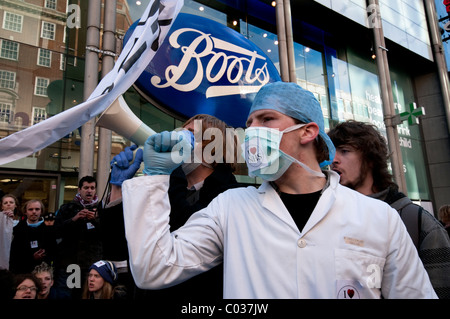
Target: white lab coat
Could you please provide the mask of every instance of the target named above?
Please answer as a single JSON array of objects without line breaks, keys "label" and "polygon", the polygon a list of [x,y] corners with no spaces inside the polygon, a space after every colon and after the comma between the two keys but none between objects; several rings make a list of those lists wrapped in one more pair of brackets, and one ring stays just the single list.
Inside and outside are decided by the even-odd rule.
[{"label": "white lab coat", "polygon": [[134,178],[123,183],[123,199],[125,226],[130,256],[131,271],[138,286],[147,289],[156,289],[170,286],[185,280],[224,261],[224,298],[379,298],[381,294],[385,298],[437,298],[417,252],[397,212],[384,202],[362,195],[339,184],[339,176],[333,172],[327,172],[330,181],[301,233],[276,192],[270,184],[264,183],[258,188],[252,187],[233,189],[226,191],[213,200],[208,207],[192,215],[183,227],[171,233],[168,226],[170,209],[168,194],[169,176],[145,176]]}]

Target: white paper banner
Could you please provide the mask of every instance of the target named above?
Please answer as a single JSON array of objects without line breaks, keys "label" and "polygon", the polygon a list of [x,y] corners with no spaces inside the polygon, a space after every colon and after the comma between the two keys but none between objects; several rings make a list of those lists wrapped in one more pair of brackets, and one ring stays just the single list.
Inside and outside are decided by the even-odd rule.
[{"label": "white paper banner", "polygon": [[54,143],[104,111],[122,94],[134,83],[152,59],[163,40],[184,3],[184,0],[151,0],[134,31],[127,42],[113,68],[100,82],[94,91],[86,101],[39,123],[8,136],[0,140],[0,165],[28,156]]}]

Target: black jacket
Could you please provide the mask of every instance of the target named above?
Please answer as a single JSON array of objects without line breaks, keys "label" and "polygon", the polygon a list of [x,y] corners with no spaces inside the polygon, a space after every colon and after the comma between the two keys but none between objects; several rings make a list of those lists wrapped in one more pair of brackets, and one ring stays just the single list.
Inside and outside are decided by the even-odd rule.
[{"label": "black jacket", "polygon": [[172,232],[182,226],[194,212],[206,207],[215,197],[228,189],[239,187],[241,186],[238,182],[230,169],[223,165],[219,165],[214,169],[213,173],[206,178],[204,182],[203,187],[199,190],[198,199],[195,203],[190,203],[187,199],[189,192],[187,189],[187,181],[185,175],[180,167],[173,171],[170,177],[169,198],[171,207],[170,220],[170,227]]},{"label": "black jacket", "polygon": [[[10,259],[10,271],[16,274],[31,273],[35,267],[44,261],[51,266],[54,261],[56,256],[56,239],[52,226],[46,226],[43,222],[38,226],[33,227],[28,225],[26,220],[22,220],[14,227],[13,234],[13,239],[11,244]],[[40,249],[45,249],[45,257],[41,260],[37,260],[32,256]]]},{"label": "black jacket", "polygon": [[[70,264],[77,264],[83,269],[87,269],[95,262],[101,259],[102,255],[102,247],[100,237],[100,226],[98,216],[95,220],[79,219],[73,222],[72,218],[80,211],[84,208],[79,201],[75,201],[62,205],[56,215],[55,221],[55,225],[60,242],[58,245],[58,266],[65,267]],[[98,204],[91,207],[91,209],[99,209]]]}]

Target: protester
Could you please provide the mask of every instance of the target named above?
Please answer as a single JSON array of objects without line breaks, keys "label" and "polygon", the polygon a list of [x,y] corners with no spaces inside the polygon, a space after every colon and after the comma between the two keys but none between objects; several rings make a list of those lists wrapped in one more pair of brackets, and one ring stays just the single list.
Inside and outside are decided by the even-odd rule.
[{"label": "protester", "polygon": [[38,280],[34,276],[30,274],[19,274],[14,277],[15,282],[14,286],[15,290],[15,294],[13,299],[37,299],[37,294],[40,290],[40,284]]},{"label": "protester", "polygon": [[118,275],[117,270],[113,263],[109,261],[103,260],[94,263],[89,269],[89,274],[85,284],[83,292],[82,299],[124,299],[126,294],[126,290],[124,290],[122,286],[116,286],[115,284]]},{"label": "protester", "polygon": [[439,210],[438,215],[439,219],[442,223],[446,230],[449,236],[450,236],[450,205],[444,205],[439,208]]},{"label": "protester", "polygon": [[370,197],[382,200],[396,209],[404,222],[411,237],[417,248],[420,257],[428,274],[435,291],[439,298],[450,298],[450,241],[443,227],[435,217],[420,206],[415,204],[404,194],[399,191],[388,169],[388,160],[389,154],[387,145],[384,138],[374,125],[351,120],[339,124],[328,133],[337,150],[331,168],[340,175],[340,183]]},{"label": "protester", "polygon": [[[79,180],[78,191],[71,203],[63,204],[57,212],[54,226],[61,240],[58,246],[58,262],[56,268],[57,277],[56,284],[57,288],[62,288],[66,287],[66,280],[69,274],[66,271],[68,266],[72,264],[78,265],[81,270],[81,282],[83,282],[88,272],[90,265],[102,257],[102,249],[99,226],[99,220],[97,210],[100,205],[96,191],[97,182],[95,178],[91,176],[84,176]],[[82,290],[73,288],[74,298],[79,298]]]},{"label": "protester", "polygon": [[32,275],[39,280],[41,285],[41,289],[37,295],[37,299],[70,299],[70,295],[64,291],[59,290],[52,285],[54,285],[54,281],[53,268],[43,261],[40,265],[36,266],[32,272]]},{"label": "protester", "polygon": [[[189,163],[185,163],[175,170],[170,177],[169,197],[171,206],[170,219],[170,230],[175,230],[182,226],[194,212],[207,206],[211,200],[224,191],[239,186],[233,173],[236,166],[238,150],[237,137],[226,123],[211,115],[200,114],[188,119],[182,127],[198,137],[197,151],[205,156],[195,156],[193,151]],[[108,233],[104,242],[105,253],[110,252],[105,258],[113,256],[120,251],[117,247],[123,247],[122,257],[128,259],[128,249],[126,244],[121,197],[121,187],[122,181],[135,175],[142,162],[142,150],[138,150],[133,162],[132,158],[137,146],[131,146],[113,158],[112,163],[111,183],[112,187],[111,196],[105,210],[101,212],[102,229]],[[198,298],[218,299],[222,297],[223,267],[219,266],[184,283],[175,287],[154,292],[144,291],[137,291],[136,298],[170,297],[177,298],[189,295]],[[205,150],[210,141],[218,146],[224,146],[220,149],[213,149],[209,155]],[[227,135],[232,145],[232,151],[225,149]],[[120,170],[118,166],[122,168],[129,168],[125,171]],[[123,233],[123,237],[117,235]],[[120,272],[119,277],[124,275]],[[121,242],[117,241],[123,238]]]},{"label": "protester", "polygon": [[319,166],[331,163],[336,150],[324,131],[324,123],[320,105],[311,93],[293,83],[275,82],[263,86],[255,97],[247,122],[244,147],[249,174],[261,177],[264,181],[260,188],[251,187],[228,190],[219,195],[205,208],[193,214],[185,225],[173,232],[169,229],[170,202],[168,195],[170,173],[181,164],[173,160],[171,150],[188,150],[189,138],[172,139],[170,132],[163,132],[149,137],[144,146],[143,156],[145,176],[137,177],[124,181],[122,187],[125,226],[130,255],[131,269],[138,287],[157,289],[180,283],[223,262],[224,266],[224,298],[437,298],[427,274],[397,212],[384,202],[370,198],[339,184],[339,176],[333,171],[322,172]]},{"label": "protester", "polygon": [[31,273],[35,266],[44,261],[51,265],[54,261],[56,256],[56,239],[53,231],[45,225],[42,216],[45,212],[44,206],[41,200],[33,199],[28,201],[23,206],[23,211],[27,219],[20,221],[18,225],[14,228],[10,254],[10,264],[9,268],[14,274],[27,273]]},{"label": "protester", "polygon": [[2,197],[1,201],[0,224],[0,268],[8,269],[9,267],[10,252],[12,239],[13,235],[13,228],[19,220],[18,208],[19,204],[17,198],[11,194],[7,194]]}]

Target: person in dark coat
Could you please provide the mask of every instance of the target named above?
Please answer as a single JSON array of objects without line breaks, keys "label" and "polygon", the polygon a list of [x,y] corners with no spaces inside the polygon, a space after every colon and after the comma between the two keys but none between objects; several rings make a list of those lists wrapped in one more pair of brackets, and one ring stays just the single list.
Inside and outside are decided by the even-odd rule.
[{"label": "person in dark coat", "polygon": [[[92,264],[100,259],[102,255],[102,246],[100,236],[100,229],[99,219],[97,211],[100,205],[96,190],[97,183],[95,178],[91,176],[85,176],[80,179],[78,187],[78,191],[74,199],[69,203],[62,205],[56,214],[54,227],[60,241],[58,245],[58,257],[55,276],[57,278],[55,283],[57,287],[66,286],[66,280],[68,276],[67,269],[68,265],[79,265],[81,272],[81,282],[83,282]],[[81,289],[78,289],[76,298],[81,296]]]},{"label": "person in dark coat", "polygon": [[23,209],[26,219],[20,221],[13,231],[13,239],[11,244],[10,261],[9,270],[15,274],[31,273],[35,266],[44,261],[49,264],[53,263],[56,257],[56,240],[55,235],[51,228],[45,225],[42,215],[44,214],[44,206],[41,200],[34,199],[28,201],[24,204]]}]

